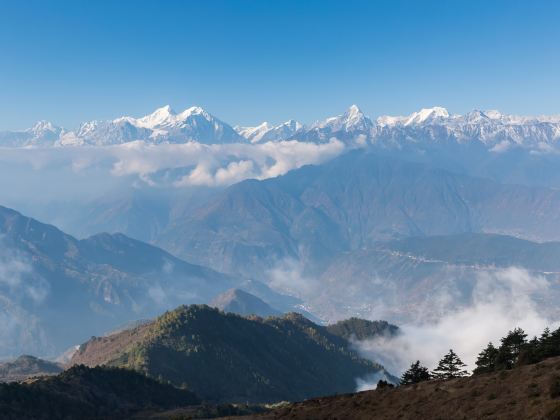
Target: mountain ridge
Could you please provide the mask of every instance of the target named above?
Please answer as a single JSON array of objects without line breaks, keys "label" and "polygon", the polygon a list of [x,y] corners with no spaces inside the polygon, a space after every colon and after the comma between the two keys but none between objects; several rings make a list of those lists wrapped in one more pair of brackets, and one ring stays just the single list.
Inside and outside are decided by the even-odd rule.
[{"label": "mountain ridge", "polygon": [[39,146],[114,145],[139,140],[155,144],[166,143],[182,143],[193,141],[208,144],[239,143],[259,143],[269,141],[296,140],[323,143],[334,137],[353,147],[368,145],[385,149],[412,148],[444,144],[448,142],[459,145],[478,144],[490,151],[498,153],[518,147],[542,153],[555,149],[560,138],[560,115],[529,117],[503,114],[494,110],[484,111],[474,110],[462,115],[449,113],[444,107],[425,108],[406,116],[382,116],[372,119],[364,114],[355,104],[343,113],[306,126],[294,120],[276,125],[266,122],[254,127],[230,126],[198,106],[193,106],[177,114],[168,105],[140,118],[125,116],[111,120],[83,122],[77,131],[66,130],[45,121],[40,122],[34,127],[23,131],[0,131],[0,145],[7,147]]},{"label": "mountain ridge", "polygon": [[237,284],[238,280],[205,267],[187,263],[156,247],[127,237],[121,234],[99,234],[80,241],[54,227],[24,216],[15,210],[0,206],[1,262],[3,269],[0,285],[1,316],[7,320],[0,329],[0,357],[8,357],[23,353],[31,353],[43,356],[53,356],[86,338],[88,333],[101,333],[128,321],[157,315],[159,311],[182,303],[208,301],[217,294]]},{"label": "mountain ridge", "polygon": [[189,305],[167,312],[151,323],[107,337],[93,338],[82,345],[72,358],[71,364],[106,365],[133,368],[154,377],[161,377],[177,385],[184,383],[198,395],[211,401],[244,402],[269,402],[285,400],[297,400],[317,395],[341,392],[355,389],[357,377],[377,374],[395,380],[379,364],[360,358],[350,347],[346,339],[329,332],[326,327],[318,326],[299,314],[290,313],[278,318],[243,317],[233,314],[227,314],[205,305]]}]

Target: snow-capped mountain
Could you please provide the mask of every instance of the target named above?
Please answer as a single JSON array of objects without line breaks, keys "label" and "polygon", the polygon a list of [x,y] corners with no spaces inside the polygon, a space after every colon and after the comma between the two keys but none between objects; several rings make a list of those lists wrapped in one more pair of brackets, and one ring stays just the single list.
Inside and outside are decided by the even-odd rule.
[{"label": "snow-capped mountain", "polygon": [[408,117],[404,123],[404,125],[423,124],[430,123],[434,123],[440,121],[445,121],[449,116],[447,109],[440,107],[435,107],[433,108],[423,109],[418,112],[415,112]]},{"label": "snow-capped mountain", "polygon": [[191,107],[180,113],[176,113],[167,105],[142,118],[135,118],[126,116],[111,120],[100,121],[96,120],[82,123],[76,131],[67,131],[44,121],[37,123],[33,128],[21,131],[12,131],[0,132],[0,145],[12,147],[35,146],[66,146],[89,145],[102,146],[126,143],[131,141],[140,140],[155,144],[162,143],[185,143],[191,141],[207,144],[234,143],[247,141],[230,126],[199,107]]},{"label": "snow-capped mountain", "polygon": [[180,113],[175,113],[170,106],[165,106],[142,118],[135,118],[126,116],[107,121],[91,121],[82,124],[76,132],[65,133],[60,139],[59,145],[107,145],[124,143],[136,140],[142,140],[152,143],[185,143],[191,141],[207,144],[244,142],[244,138],[237,134],[233,128],[199,107],[191,107]]},{"label": "snow-capped mountain", "polygon": [[514,146],[543,151],[554,148],[560,137],[560,116],[523,117],[503,114],[494,110],[486,111],[474,110],[463,115],[451,115],[445,108],[435,107],[416,112],[407,117],[380,117],[370,135],[371,141],[378,144],[403,146],[407,144],[419,144],[423,143],[434,144],[445,142],[458,144],[480,143],[492,151],[502,151]]},{"label": "snow-capped mountain", "polygon": [[308,129],[296,133],[293,138],[304,141],[323,142],[335,138],[353,146],[362,146],[368,144],[380,147],[400,149],[409,146],[419,147],[446,144],[479,144],[492,151],[499,152],[515,146],[542,152],[556,147],[556,143],[560,140],[560,116],[523,117],[503,114],[497,111],[483,111],[475,110],[463,115],[450,114],[447,109],[440,107],[426,108],[407,116],[382,116],[373,121],[362,113],[357,106],[353,105],[345,113],[314,124]]},{"label": "snow-capped mountain", "polygon": [[289,139],[299,131],[303,129],[303,125],[299,122],[294,120],[289,120],[276,126],[266,122],[254,127],[246,127],[236,126],[235,128],[236,132],[248,140],[252,143],[257,143],[269,141],[276,141]]},{"label": "snow-capped mountain", "polygon": [[153,144],[197,142],[205,144],[244,143],[262,143],[271,141],[296,140],[304,142],[325,143],[335,138],[351,147],[369,146],[395,149],[437,147],[441,145],[476,145],[497,153],[513,147],[519,147],[540,153],[555,150],[560,137],[560,116],[529,117],[506,115],[494,110],[485,111],[475,110],[463,115],[453,114],[443,107],[424,108],[407,116],[381,116],[374,120],[365,115],[355,104],[342,114],[317,122],[307,127],[292,119],[278,125],[265,122],[255,127],[232,127],[199,107],[191,107],[177,114],[167,105],[148,115],[138,118],[126,116],[112,120],[84,122],[76,131],[68,131],[43,120],[28,130],[0,132],[0,147],[93,145],[98,146],[113,145],[139,140]]},{"label": "snow-capped mountain", "polygon": [[366,116],[356,105],[352,105],[345,113],[334,117],[327,118],[326,120],[314,123],[308,130],[302,130],[294,135],[294,138],[299,140],[317,142],[327,142],[332,138],[336,138],[346,143],[352,144],[357,143],[362,144],[370,137],[375,125],[370,118]]},{"label": "snow-capped mountain", "polygon": [[53,145],[60,137],[63,132],[63,129],[54,125],[50,122],[46,121],[39,121],[31,128],[19,131],[0,131],[0,146],[13,147],[44,145]]}]

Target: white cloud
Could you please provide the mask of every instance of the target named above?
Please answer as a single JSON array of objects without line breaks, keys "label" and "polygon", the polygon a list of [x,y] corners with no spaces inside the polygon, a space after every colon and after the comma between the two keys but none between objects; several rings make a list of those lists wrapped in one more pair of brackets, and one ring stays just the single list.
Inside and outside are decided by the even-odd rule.
[{"label": "white cloud", "polygon": [[478,354],[490,340],[499,345],[499,339],[514,327],[521,327],[531,336],[540,334],[547,325],[552,327],[557,323],[539,313],[539,307],[531,297],[532,293],[545,291],[549,287],[547,280],[540,276],[534,276],[522,269],[510,268],[492,273],[486,272],[479,275],[472,296],[472,305],[447,314],[437,321],[429,323],[411,324],[401,326],[401,334],[395,338],[381,337],[373,340],[356,343],[357,349],[364,355],[381,363],[393,374],[400,374],[414,361],[419,360],[431,369],[435,367],[439,359],[452,347],[472,370]]},{"label": "white cloud", "polygon": [[178,187],[193,186],[226,186],[248,178],[264,179],[281,175],[293,169],[309,164],[319,164],[340,154],[345,150],[344,144],[334,138],[329,143],[317,144],[294,141],[269,142],[260,144],[222,144],[206,145],[194,142],[182,144],[165,144],[155,145],[137,141],[114,146],[98,147],[88,146],[56,148],[0,148],[0,163],[29,170],[26,177],[42,177],[47,171],[60,182],[67,182],[76,177],[70,174],[80,175],[91,182],[98,178],[103,178],[98,181],[107,183],[107,179],[131,176],[151,186],[158,185],[158,172],[182,169],[181,175],[174,175],[169,185]]},{"label": "white cloud", "polygon": [[4,245],[5,237],[0,236],[0,292],[7,290],[10,294],[21,295],[31,299],[37,303],[43,301],[47,296],[49,289],[49,284],[40,276],[35,273],[31,263],[25,255],[11,247]]},{"label": "white cloud", "polygon": [[512,145],[510,141],[506,140],[503,140],[495,145],[491,148],[490,147],[490,152],[501,153],[505,152],[510,149]]},{"label": "white cloud", "polygon": [[373,374],[362,377],[356,379],[356,388],[355,392],[359,392],[376,389],[379,380],[383,380],[391,382],[387,377],[384,372],[378,372]]},{"label": "white cloud", "polygon": [[277,263],[272,269],[267,272],[267,284],[274,289],[283,292],[297,296],[301,298],[305,298],[312,294],[316,293],[320,287],[319,281],[304,274],[304,264],[295,259],[287,258]]}]

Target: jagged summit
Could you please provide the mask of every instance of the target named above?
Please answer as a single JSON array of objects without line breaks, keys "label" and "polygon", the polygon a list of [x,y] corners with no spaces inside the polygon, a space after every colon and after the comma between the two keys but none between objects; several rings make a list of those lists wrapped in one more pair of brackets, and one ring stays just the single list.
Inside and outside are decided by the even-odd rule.
[{"label": "jagged summit", "polygon": [[82,124],[77,132],[66,133],[59,141],[59,145],[92,145],[101,146],[119,144],[138,140],[154,144],[169,143],[178,143],[197,142],[206,144],[246,142],[244,137],[240,136],[233,128],[198,106],[190,107],[179,113],[175,112],[168,104],[157,109],[152,113],[139,118],[124,116],[113,120],[103,121],[92,121]]},{"label": "jagged summit", "polygon": [[483,110],[475,109],[462,115],[450,113],[446,108],[439,106],[421,109],[406,116],[396,116],[384,115],[372,120],[355,103],[341,114],[318,121],[308,126],[292,119],[277,125],[266,121],[254,126],[238,126],[234,128],[211,114],[200,106],[192,106],[178,113],[168,105],[162,106],[151,113],[138,118],[127,116],[105,121],[94,120],[82,123],[77,131],[68,131],[42,120],[28,130],[0,132],[0,146],[9,147],[79,146],[84,145],[103,146],[138,141],[154,144],[199,142],[205,144],[242,143],[259,143],[292,140],[315,143],[323,143],[336,139],[351,147],[371,145],[401,149],[410,145],[459,143],[457,144],[482,143],[492,152],[506,149],[504,145],[523,147],[540,153],[547,148],[554,149],[560,139],[560,116],[543,116],[533,117],[510,115],[494,110]]},{"label": "jagged summit", "polygon": [[417,112],[412,113],[403,125],[419,124],[427,122],[431,122],[437,118],[449,118],[449,111],[445,108],[436,106],[432,108],[424,108]]},{"label": "jagged summit", "polygon": [[302,124],[295,120],[291,119],[287,121],[275,126],[265,121],[257,126],[251,127],[236,126],[235,129],[238,133],[252,143],[262,143],[268,141],[274,141],[285,140],[290,138],[303,128]]},{"label": "jagged summit", "polygon": [[352,116],[358,115],[363,113],[359,107],[355,104],[352,104],[348,109],[346,112],[347,115]]},{"label": "jagged summit", "polygon": [[[160,125],[173,119],[176,115],[175,111],[168,105],[162,107],[155,110],[154,112],[136,120],[138,125],[151,128]],[[128,117],[122,117],[130,120],[134,120],[132,118]]]}]

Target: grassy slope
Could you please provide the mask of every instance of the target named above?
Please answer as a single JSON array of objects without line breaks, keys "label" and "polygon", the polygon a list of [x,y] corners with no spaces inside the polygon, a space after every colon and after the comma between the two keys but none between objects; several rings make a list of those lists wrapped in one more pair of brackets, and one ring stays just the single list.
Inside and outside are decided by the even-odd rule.
[{"label": "grassy slope", "polygon": [[560,419],[560,358],[550,358],[538,364],[525,366],[512,370],[447,381],[432,381],[394,389],[372,391],[315,399],[290,405],[262,415],[243,418],[274,419],[378,419],[476,419],[482,418],[495,419]]}]

